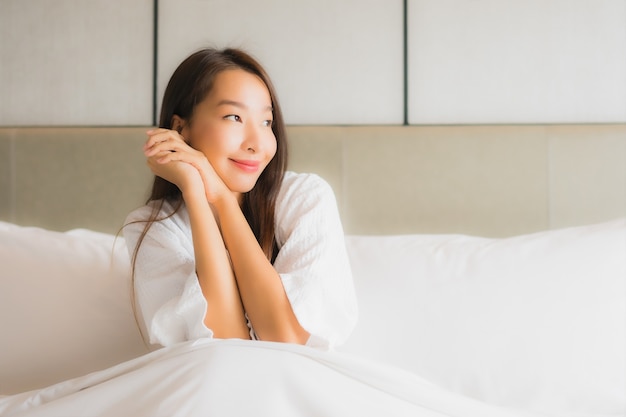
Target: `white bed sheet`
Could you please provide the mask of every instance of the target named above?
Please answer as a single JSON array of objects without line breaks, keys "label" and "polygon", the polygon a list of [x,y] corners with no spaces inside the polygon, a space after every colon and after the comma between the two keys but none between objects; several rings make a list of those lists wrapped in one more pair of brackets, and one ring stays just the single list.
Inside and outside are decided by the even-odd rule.
[{"label": "white bed sheet", "polygon": [[303,346],[257,341],[201,339],[193,342],[186,342],[162,349],[104,370],[56,384],[46,388],[0,398],[0,415],[5,416],[132,416],[136,417],[229,415],[282,416],[400,416],[423,417],[445,416],[472,417],[507,417],[532,415],[521,411],[496,407],[446,391],[406,371],[334,352],[322,351]]}]

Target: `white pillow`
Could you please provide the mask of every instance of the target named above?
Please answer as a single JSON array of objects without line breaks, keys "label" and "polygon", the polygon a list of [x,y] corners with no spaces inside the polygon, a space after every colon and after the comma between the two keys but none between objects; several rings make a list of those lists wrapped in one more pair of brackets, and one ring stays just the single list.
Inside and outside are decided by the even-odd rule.
[{"label": "white pillow", "polygon": [[114,248],[114,237],[86,230],[78,230],[62,233],[36,228],[31,228],[0,222],[0,328],[2,332],[0,354],[0,394],[9,394],[40,387],[107,367],[142,354],[147,350],[136,327],[130,302],[129,262],[124,239],[118,239]]},{"label": "white pillow", "polygon": [[[625,410],[625,337],[626,222],[621,220],[604,224],[553,231],[505,239],[490,239],[453,235],[420,235],[368,237],[348,236],[347,241],[360,307],[360,322],[344,350],[403,366],[448,388],[493,403],[547,412],[556,415],[622,415]],[[9,394],[46,385],[122,362],[147,352],[136,327],[130,304],[129,264],[124,239],[119,238],[113,248],[114,236],[83,230],[61,233],[0,222],[0,394]]]},{"label": "white pillow", "polygon": [[350,236],[347,241],[359,303],[360,317],[356,330],[343,350],[405,367],[447,388],[489,402],[561,415],[623,415],[626,411],[626,296],[626,221],[622,219],[603,224],[550,231],[503,239],[490,239],[457,235],[413,235],[378,237]]}]

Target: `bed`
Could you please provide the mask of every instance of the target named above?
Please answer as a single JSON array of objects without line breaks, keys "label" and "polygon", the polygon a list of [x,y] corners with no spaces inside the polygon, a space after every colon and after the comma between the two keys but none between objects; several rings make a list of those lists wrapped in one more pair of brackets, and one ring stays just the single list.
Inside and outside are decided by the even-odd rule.
[{"label": "bed", "polygon": [[[291,127],[294,144],[292,170],[319,172],[335,187],[346,229],[346,241],[359,302],[359,323],[347,343],[334,352],[263,342],[201,340],[162,349],[144,344],[133,315],[125,241],[117,232],[126,211],[141,203],[149,179],[135,146],[142,141],[140,128],[98,128],[0,129],[0,146],[10,154],[0,185],[7,198],[0,206],[0,328],[3,334],[0,350],[0,416],[68,415],[68,410],[81,415],[315,415],[586,416],[603,417],[624,415],[626,406],[626,222],[622,192],[626,190],[624,125],[609,126],[551,129],[545,127],[351,128]],[[386,212],[382,203],[362,204],[365,191],[381,184],[381,171],[389,178],[404,178],[411,169],[397,159],[425,161],[425,155],[398,156],[396,144],[409,144],[438,162],[419,169],[440,173],[434,178],[414,177],[401,185],[403,190],[418,188],[430,201],[406,191]],[[582,152],[558,151],[565,136],[575,149],[608,153],[601,174]],[[580,158],[577,194],[558,182],[574,159]],[[528,180],[533,186],[520,182],[540,165],[533,165],[515,176],[530,161],[549,161],[544,187],[538,174]],[[501,175],[484,176],[484,165],[507,175],[505,185]],[[586,176],[603,176],[602,184],[585,183]],[[566,204],[568,197],[580,200],[575,210]],[[458,167],[463,156],[478,163]],[[367,170],[368,162],[378,161],[377,170]],[[488,190],[505,195],[488,197]],[[499,134],[506,145],[492,139]],[[520,207],[520,194],[527,203]],[[491,205],[480,210],[486,199]]]}]

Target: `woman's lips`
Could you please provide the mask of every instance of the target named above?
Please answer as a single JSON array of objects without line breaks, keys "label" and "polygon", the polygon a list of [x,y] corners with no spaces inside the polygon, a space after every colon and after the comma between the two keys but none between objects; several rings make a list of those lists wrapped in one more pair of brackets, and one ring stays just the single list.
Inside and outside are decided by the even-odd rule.
[{"label": "woman's lips", "polygon": [[260,163],[259,161],[251,160],[241,160],[231,159],[232,162],[240,169],[246,172],[255,172],[259,169]]}]

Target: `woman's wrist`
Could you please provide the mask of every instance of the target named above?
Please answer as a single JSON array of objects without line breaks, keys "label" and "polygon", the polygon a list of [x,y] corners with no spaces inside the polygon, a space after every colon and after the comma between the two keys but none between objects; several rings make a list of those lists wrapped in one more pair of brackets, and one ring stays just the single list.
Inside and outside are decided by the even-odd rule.
[{"label": "woman's wrist", "polygon": [[179,187],[181,191],[184,200],[187,204],[192,200],[196,200],[201,198],[205,198],[204,193],[204,185],[199,175],[197,179],[189,178],[184,181]]},{"label": "woman's wrist", "polygon": [[231,192],[226,192],[216,198],[210,203],[214,206],[218,213],[226,213],[231,211],[234,209],[239,209],[239,203],[235,194]]}]

